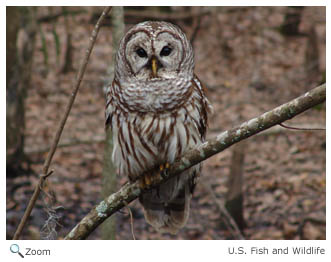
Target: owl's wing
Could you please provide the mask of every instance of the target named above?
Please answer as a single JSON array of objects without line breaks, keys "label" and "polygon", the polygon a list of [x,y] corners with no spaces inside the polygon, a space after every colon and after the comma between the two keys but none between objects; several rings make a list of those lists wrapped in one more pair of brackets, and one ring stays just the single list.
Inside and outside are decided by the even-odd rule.
[{"label": "owl's wing", "polygon": [[112,119],[115,112],[115,108],[113,102],[114,102],[113,95],[113,90],[114,80],[113,83],[107,87],[106,99],[105,114],[105,125],[106,129],[110,127],[111,129],[112,127]]},{"label": "owl's wing", "polygon": [[198,128],[202,139],[204,140],[206,135],[206,131],[208,124],[208,114],[213,112],[213,108],[206,95],[206,90],[196,75],[194,75],[194,77],[192,81],[193,85],[193,89],[194,88],[198,91],[197,93],[199,96],[200,103],[200,107],[198,107],[200,115],[200,120],[198,124]]}]

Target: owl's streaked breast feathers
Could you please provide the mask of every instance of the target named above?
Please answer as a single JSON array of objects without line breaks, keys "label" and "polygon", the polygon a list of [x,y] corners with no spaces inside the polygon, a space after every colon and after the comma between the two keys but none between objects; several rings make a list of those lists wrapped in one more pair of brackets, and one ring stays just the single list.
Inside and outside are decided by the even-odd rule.
[{"label": "owl's streaked breast feathers", "polygon": [[[117,54],[115,78],[107,93],[106,104],[106,125],[112,129],[114,146],[112,159],[118,169],[119,175],[126,175],[133,181],[145,172],[165,163],[171,163],[185,152],[195,147],[204,141],[206,131],[208,114],[211,110],[211,106],[205,95],[201,82],[193,73],[194,64],[192,47],[180,29],[171,24],[163,22],[145,22],[135,26],[129,30],[122,40]],[[146,220],[158,230],[164,232],[176,233],[187,222],[189,211],[189,204],[196,177],[200,172],[200,165],[196,165],[157,188],[145,193],[139,198],[144,208]]]}]

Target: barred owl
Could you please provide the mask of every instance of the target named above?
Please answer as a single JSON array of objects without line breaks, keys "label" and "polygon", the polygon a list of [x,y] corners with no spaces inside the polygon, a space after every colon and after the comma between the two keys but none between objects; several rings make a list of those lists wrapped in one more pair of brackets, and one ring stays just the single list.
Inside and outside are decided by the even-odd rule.
[{"label": "barred owl", "polygon": [[[211,105],[206,97],[201,83],[194,73],[194,57],[192,47],[185,35],[177,26],[164,22],[147,21],[136,25],[127,32],[122,39],[116,57],[114,80],[108,89],[106,100],[106,125],[111,127],[114,145],[112,159],[115,164],[120,175],[127,175],[132,182],[140,178],[147,171],[170,165],[185,152],[195,147],[204,141],[206,130],[208,114],[211,110]],[[159,231],[175,234],[186,224],[189,216],[190,202],[196,180],[202,168],[199,164],[185,171],[178,176],[167,181],[158,187],[143,193],[139,199],[143,207],[146,221]],[[152,172],[143,180],[147,183],[157,174]]]}]

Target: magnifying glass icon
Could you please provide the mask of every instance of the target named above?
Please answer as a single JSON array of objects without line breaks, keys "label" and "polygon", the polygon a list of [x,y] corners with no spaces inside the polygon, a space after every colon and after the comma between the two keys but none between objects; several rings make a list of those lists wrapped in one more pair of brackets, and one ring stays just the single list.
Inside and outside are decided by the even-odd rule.
[{"label": "magnifying glass icon", "polygon": [[20,253],[19,248],[20,247],[16,244],[12,244],[10,247],[10,251],[13,253],[18,253],[23,259],[24,257],[22,253]]}]

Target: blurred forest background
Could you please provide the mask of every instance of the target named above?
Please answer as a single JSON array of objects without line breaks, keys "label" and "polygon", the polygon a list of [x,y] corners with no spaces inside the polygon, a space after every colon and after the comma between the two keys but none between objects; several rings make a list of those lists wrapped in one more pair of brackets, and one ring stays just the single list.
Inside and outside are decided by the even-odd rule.
[{"label": "blurred forest background", "polygon": [[[103,199],[102,195],[117,189],[126,182],[126,178],[117,178],[110,172],[103,177],[103,170],[112,167],[105,137],[104,121],[105,87],[112,77],[112,57],[118,36],[114,36],[114,32],[124,32],[123,21],[126,29],[139,22],[147,20],[162,20],[172,22],[182,28],[192,42],[195,53],[195,72],[208,89],[208,95],[214,107],[214,113],[210,119],[208,137],[212,137],[243,122],[292,99],[325,82],[325,66],[326,12],[325,7],[127,7],[112,9],[113,18],[108,16],[98,36],[79,92],[69,117],[51,166],[54,172],[48,179],[48,183],[38,200],[22,235],[22,239],[61,239],[88,213],[91,208]],[[191,205],[191,214],[186,227],[175,236],[157,233],[145,221],[138,200],[130,204],[133,220],[126,208],[116,213],[111,223],[97,229],[88,239],[112,238],[121,239],[132,239],[132,230],[137,239],[236,239],[224,216],[224,205],[233,216],[246,239],[326,239],[326,175],[325,171],[326,153],[325,131],[299,131],[287,129],[278,126],[252,137],[205,161],[202,175],[196,189]],[[7,232],[7,239],[11,239],[24,212],[42,170],[42,166],[58,124],[72,91],[73,84],[86,49],[93,28],[103,9],[99,7],[7,7]],[[285,123],[290,126],[310,128],[324,127],[326,112],[324,103]],[[106,226],[111,228],[109,235],[105,234]]]}]

